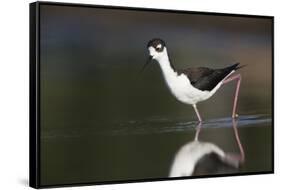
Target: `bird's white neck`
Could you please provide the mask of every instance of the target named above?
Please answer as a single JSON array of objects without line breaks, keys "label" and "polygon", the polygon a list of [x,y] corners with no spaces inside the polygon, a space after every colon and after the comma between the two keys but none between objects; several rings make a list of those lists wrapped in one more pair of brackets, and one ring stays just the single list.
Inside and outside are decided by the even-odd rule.
[{"label": "bird's white neck", "polygon": [[172,68],[168,55],[167,50],[165,47],[161,55],[162,56],[159,56],[155,58],[158,62],[163,73],[165,78],[171,76],[175,76],[177,74],[175,70]]}]

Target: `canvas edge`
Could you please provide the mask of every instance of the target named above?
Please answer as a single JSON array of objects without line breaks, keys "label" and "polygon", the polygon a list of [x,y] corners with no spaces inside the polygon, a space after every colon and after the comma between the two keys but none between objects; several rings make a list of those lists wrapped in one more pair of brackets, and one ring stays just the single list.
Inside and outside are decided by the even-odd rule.
[{"label": "canvas edge", "polygon": [[39,130],[40,132],[39,105],[39,79],[39,32],[39,2],[29,3],[29,186],[35,188],[40,188],[40,148],[39,144],[40,142],[40,135]]},{"label": "canvas edge", "polygon": [[187,14],[185,13],[192,14],[210,15],[227,16],[239,17],[258,18],[272,18],[275,16],[267,15],[257,15],[247,14],[229,13],[201,11],[195,11],[176,9],[170,9],[142,7],[119,6],[113,5],[100,5],[96,4],[76,3],[57,2],[53,1],[37,1],[36,2],[41,4],[39,5],[46,5],[65,6],[79,7],[98,8],[112,9],[125,10],[144,11],[153,11],[157,12],[174,13],[180,13]]},{"label": "canvas edge", "polygon": [[[274,163],[274,149],[275,151],[274,142],[274,70],[274,16],[262,15],[232,14],[234,13],[203,12],[198,11],[178,10],[164,9],[150,8],[130,7],[120,6],[100,5],[86,4],[57,2],[38,1],[30,3],[29,16],[30,28],[29,32],[30,42],[30,73],[29,77],[30,81],[29,110],[30,115],[29,120],[30,125],[29,134],[29,186],[35,188],[46,188],[69,187],[96,185],[104,185],[128,183],[162,181],[171,180],[200,179],[205,178],[228,177],[269,174],[275,174]],[[40,6],[42,5],[73,6],[112,9],[125,10],[146,11],[150,11],[172,13],[179,13],[208,15],[229,16],[239,17],[258,18],[270,19],[272,23],[272,100],[272,171],[251,172],[213,175],[195,176],[171,178],[161,178],[126,180],[91,182],[81,183],[59,184],[44,185],[40,184],[40,39]]]}]

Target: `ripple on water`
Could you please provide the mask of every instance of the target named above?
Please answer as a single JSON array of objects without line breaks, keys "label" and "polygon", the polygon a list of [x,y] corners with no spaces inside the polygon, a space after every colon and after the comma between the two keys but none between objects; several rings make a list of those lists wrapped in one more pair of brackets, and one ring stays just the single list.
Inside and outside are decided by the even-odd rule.
[{"label": "ripple on water", "polygon": [[[195,121],[186,121],[182,118],[168,119],[159,117],[155,117],[144,120],[132,120],[120,123],[115,123],[109,124],[104,127],[99,127],[98,129],[94,127],[85,127],[77,129],[70,128],[62,130],[55,130],[43,131],[42,136],[43,139],[56,138],[78,138],[84,136],[94,136],[98,135],[100,136],[133,135],[155,134],[166,133],[173,133],[191,130],[194,130],[199,123]],[[261,126],[266,124],[270,124],[272,121],[271,115],[259,114],[261,115],[242,115],[237,119],[238,123],[237,127],[242,127]],[[224,118],[220,118],[207,120],[203,122],[203,128],[221,128],[232,127],[232,120],[229,116]]]}]

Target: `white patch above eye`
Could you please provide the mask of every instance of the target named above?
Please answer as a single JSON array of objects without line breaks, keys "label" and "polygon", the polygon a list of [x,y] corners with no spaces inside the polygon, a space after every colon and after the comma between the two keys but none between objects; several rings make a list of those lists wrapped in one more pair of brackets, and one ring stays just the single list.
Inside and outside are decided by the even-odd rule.
[{"label": "white patch above eye", "polygon": [[162,46],[163,45],[159,44],[155,47],[157,48],[161,48]]},{"label": "white patch above eye", "polygon": [[148,49],[151,56],[155,56],[153,55],[157,54],[156,50],[154,49],[155,48],[150,46]]}]

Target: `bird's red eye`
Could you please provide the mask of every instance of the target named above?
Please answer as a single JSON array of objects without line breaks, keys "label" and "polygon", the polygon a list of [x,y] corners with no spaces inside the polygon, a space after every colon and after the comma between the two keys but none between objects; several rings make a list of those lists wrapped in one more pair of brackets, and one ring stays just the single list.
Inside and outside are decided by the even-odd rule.
[{"label": "bird's red eye", "polygon": [[156,50],[159,51],[160,51],[161,48],[160,47],[156,47]]}]

